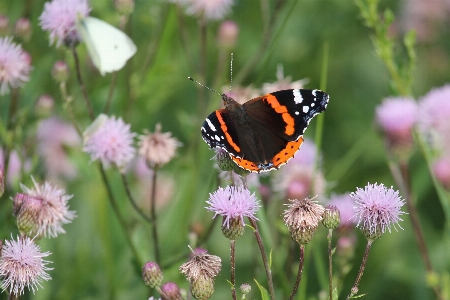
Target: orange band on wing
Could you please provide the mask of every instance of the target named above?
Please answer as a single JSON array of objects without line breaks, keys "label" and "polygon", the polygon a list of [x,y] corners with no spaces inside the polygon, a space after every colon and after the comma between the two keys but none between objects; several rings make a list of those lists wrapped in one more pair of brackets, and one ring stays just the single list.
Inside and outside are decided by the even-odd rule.
[{"label": "orange band on wing", "polygon": [[265,101],[278,113],[282,115],[283,120],[286,124],[285,130],[285,134],[289,136],[293,135],[295,131],[295,121],[293,117],[289,114],[286,106],[280,104],[275,96],[271,95],[272,94],[267,94],[264,99],[263,101]]},{"label": "orange band on wing", "polygon": [[293,157],[300,147],[303,142],[303,138],[301,135],[297,141],[288,142],[285,148],[278,153],[279,154],[276,154],[272,160],[273,165],[277,168],[282,165],[286,163],[289,159]]},{"label": "orange band on wing", "polygon": [[253,172],[258,172],[260,171],[257,165],[254,163],[248,160],[242,158],[238,158],[232,155],[230,155],[230,156],[235,163],[246,170]]},{"label": "orange band on wing", "polygon": [[220,124],[221,124],[221,128],[225,135],[226,139],[231,146],[232,146],[235,151],[240,152],[241,150],[239,146],[235,143],[234,142],[232,138],[228,132],[228,129],[225,122],[222,117],[220,113],[221,112],[216,111],[216,117],[217,117]]}]

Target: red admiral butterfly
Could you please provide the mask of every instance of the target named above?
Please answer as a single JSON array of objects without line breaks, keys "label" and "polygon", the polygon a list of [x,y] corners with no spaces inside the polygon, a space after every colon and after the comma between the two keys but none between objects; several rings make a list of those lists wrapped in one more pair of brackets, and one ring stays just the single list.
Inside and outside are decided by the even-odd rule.
[{"label": "red admiral butterfly", "polygon": [[259,173],[277,169],[291,159],[298,150],[303,142],[303,134],[312,118],[326,109],[329,99],[329,95],[320,90],[291,89],[278,91],[255,98],[241,105],[232,98],[224,94],[221,95],[225,108],[214,111],[206,118],[201,129],[203,140],[212,148],[221,148],[228,152],[233,161],[240,167],[246,170]]}]

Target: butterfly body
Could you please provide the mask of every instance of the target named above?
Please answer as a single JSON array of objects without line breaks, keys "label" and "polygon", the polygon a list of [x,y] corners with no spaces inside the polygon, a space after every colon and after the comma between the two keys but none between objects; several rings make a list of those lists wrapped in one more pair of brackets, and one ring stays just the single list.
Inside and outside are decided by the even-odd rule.
[{"label": "butterfly body", "polygon": [[212,112],[206,119],[201,129],[203,139],[212,148],[221,148],[227,152],[235,163],[242,168],[252,172],[264,172],[277,169],[291,159],[299,149],[303,141],[303,134],[312,118],[326,109],[329,99],[327,94],[319,90],[311,90],[296,89],[278,91],[255,98],[241,105],[232,98],[224,94],[222,98],[224,103],[224,108]]}]

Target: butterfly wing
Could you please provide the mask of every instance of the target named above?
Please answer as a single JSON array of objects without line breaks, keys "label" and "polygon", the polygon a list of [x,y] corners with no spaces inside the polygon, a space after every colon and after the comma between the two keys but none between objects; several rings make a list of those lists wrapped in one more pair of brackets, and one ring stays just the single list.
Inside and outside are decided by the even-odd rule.
[{"label": "butterfly wing", "polygon": [[134,55],[136,51],[136,47],[132,40],[124,33],[115,27],[99,19],[92,17],[87,17],[77,21],[77,29],[86,45],[90,56],[94,64],[103,76],[107,72],[111,72],[119,70],[125,65],[126,61]]},{"label": "butterfly wing", "polygon": [[251,100],[242,105],[251,119],[262,127],[268,128],[287,141],[296,141],[302,136],[313,117],[326,109],[329,99],[329,95],[319,90],[313,90],[295,89],[293,90],[284,90],[271,93]]}]

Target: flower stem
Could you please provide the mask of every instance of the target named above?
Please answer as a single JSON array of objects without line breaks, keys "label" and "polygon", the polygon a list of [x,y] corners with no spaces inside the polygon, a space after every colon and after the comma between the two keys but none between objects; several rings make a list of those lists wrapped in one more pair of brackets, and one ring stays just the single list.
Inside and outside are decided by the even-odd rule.
[{"label": "flower stem", "polygon": [[304,264],[304,255],[305,247],[304,245],[300,245],[300,256],[298,272],[295,284],[291,294],[288,300],[292,300],[296,294],[302,277],[303,268]]},{"label": "flower stem", "polygon": [[346,299],[349,300],[350,298],[358,293],[358,287],[364,271],[367,261],[368,257],[371,247],[373,240],[368,239],[368,240],[363,258],[357,277],[349,295],[348,295]]},{"label": "flower stem", "polygon": [[117,80],[117,72],[113,72],[110,86],[107,99],[103,112],[108,115],[111,104]]},{"label": "flower stem", "polygon": [[236,297],[236,293],[235,284],[236,286],[235,279],[235,240],[230,240],[230,263],[231,273],[232,295],[232,299],[234,300],[238,299]]},{"label": "flower stem", "polygon": [[84,99],[85,100],[89,116],[91,120],[94,120],[95,118],[94,114],[93,109],[89,100],[85,86],[82,80],[78,55],[76,51],[75,47],[72,48],[72,53],[74,58],[78,83]]},{"label": "flower stem", "polygon": [[137,204],[132,195],[129,187],[129,183],[125,174],[121,172],[122,181],[128,198],[130,201],[133,207],[139,215],[147,221],[150,222],[152,221],[151,217],[147,216]]},{"label": "flower stem", "polygon": [[[413,199],[410,182],[409,170],[408,166],[406,162],[401,162],[399,168],[400,166],[401,179],[403,182],[401,185],[399,182],[399,186],[405,186],[405,199],[406,203],[409,213],[417,243],[421,256],[428,274],[433,274],[435,273],[433,269],[429,255],[427,250],[423,232],[421,228],[419,219],[417,211],[413,203]],[[437,286],[433,286],[433,290],[435,294],[437,299],[443,299],[440,290]]]},{"label": "flower stem", "polygon": [[160,261],[160,255],[158,238],[157,229],[157,224],[156,207],[155,203],[156,199],[156,191],[157,185],[156,187],[157,172],[158,168],[154,166],[153,170],[151,188],[151,196],[150,201],[151,209],[152,231],[152,236],[154,248],[155,258],[155,260],[159,265]]},{"label": "flower stem", "polygon": [[263,243],[260,234],[258,230],[257,224],[253,219],[249,218],[248,218],[251,224],[251,225],[254,229],[254,233],[257,240],[258,246],[259,246],[263,261],[264,266],[268,280],[269,293],[270,295],[271,300],[274,300],[275,298],[274,288],[273,285],[271,271],[268,262]]},{"label": "flower stem", "polygon": [[131,239],[131,235],[128,232],[127,226],[125,220],[121,214],[110,185],[108,180],[104,169],[100,163],[97,165],[99,166],[99,170],[101,174],[102,180],[107,191],[109,200],[115,214],[121,226],[124,231],[125,238],[139,266],[143,264],[139,256],[138,252]]},{"label": "flower stem", "polygon": [[333,283],[332,278],[332,236],[333,230],[331,229],[330,228],[327,236],[328,246],[328,255],[329,275],[328,273],[329,279],[329,299],[332,300]]}]

